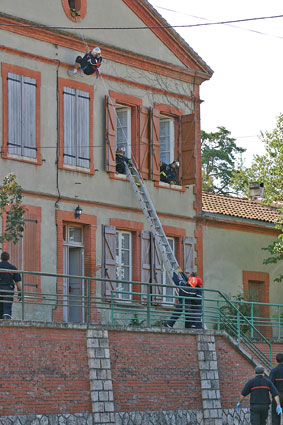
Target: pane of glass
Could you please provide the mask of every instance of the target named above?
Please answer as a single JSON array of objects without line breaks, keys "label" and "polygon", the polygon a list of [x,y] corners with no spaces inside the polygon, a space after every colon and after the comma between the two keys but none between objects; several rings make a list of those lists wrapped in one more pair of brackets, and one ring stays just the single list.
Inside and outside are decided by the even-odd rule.
[{"label": "pane of glass", "polygon": [[123,233],[122,235],[121,233],[122,241],[122,249],[129,249],[130,237],[130,235],[128,234]]},{"label": "pane of glass", "polygon": [[82,229],[77,227],[69,227],[69,241],[77,242],[81,242],[82,240]]}]

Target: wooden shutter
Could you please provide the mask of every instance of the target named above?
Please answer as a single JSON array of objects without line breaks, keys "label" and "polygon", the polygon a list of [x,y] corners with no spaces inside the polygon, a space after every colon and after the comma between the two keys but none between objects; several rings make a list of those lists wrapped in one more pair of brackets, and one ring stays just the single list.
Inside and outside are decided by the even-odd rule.
[{"label": "wooden shutter", "polygon": [[150,114],[150,176],[153,181],[160,181],[160,114],[159,110],[151,109]]},{"label": "wooden shutter", "polygon": [[[141,281],[146,283],[150,283],[151,281],[152,272],[151,267],[151,233],[148,231],[142,231],[141,234]],[[148,289],[146,285],[142,285],[141,289],[141,293],[142,292],[146,294],[149,288]],[[144,294],[141,298],[143,300],[147,300],[147,298]]]},{"label": "wooden shutter", "polygon": [[187,185],[194,184],[196,180],[196,167],[195,146],[196,142],[195,133],[195,118],[194,114],[189,114],[181,117],[181,134],[182,156],[182,184]]},{"label": "wooden shutter", "polygon": [[89,136],[89,100],[90,102],[89,94],[86,92],[78,90],[77,93],[77,105],[76,103],[77,113],[77,165],[86,168],[90,168],[90,162],[89,153],[90,149],[89,144],[90,143]]},{"label": "wooden shutter", "polygon": [[[154,238],[152,234],[151,235],[151,253],[152,275],[152,282],[155,283],[162,284],[162,260],[156,243]],[[152,297],[152,301],[155,302],[160,303],[162,299],[162,287],[160,286],[152,286],[152,294],[156,295]]]},{"label": "wooden shutter", "polygon": [[64,87],[64,148],[64,164],[71,165],[76,165],[76,149],[75,145],[76,129],[76,93],[75,89],[68,87]]},{"label": "wooden shutter", "polygon": [[116,104],[115,99],[106,96],[105,99],[105,165],[106,171],[111,172],[116,172],[116,128],[117,122],[115,104]]},{"label": "wooden shutter", "polygon": [[187,274],[191,273],[193,270],[193,261],[194,255],[193,242],[193,238],[191,237],[184,237],[183,240],[183,244],[184,264],[184,272]]},{"label": "wooden shutter", "polygon": [[139,156],[140,160],[139,169],[141,173],[143,178],[148,179],[149,177],[149,120],[149,110],[145,107],[140,106],[138,110],[139,110],[139,151],[140,149]]},{"label": "wooden shutter", "polygon": [[[106,226],[102,226],[103,236],[103,245],[102,250],[103,262],[102,277],[109,279],[116,279],[116,227],[112,226],[108,226],[104,225]],[[111,290],[115,290],[115,282],[108,281],[103,284],[103,295],[109,297],[111,294]]]},{"label": "wooden shutter", "polygon": [[22,77],[22,135],[23,155],[32,158],[36,158],[36,80],[32,78],[26,77]]},{"label": "wooden shutter", "polygon": [[21,144],[22,146],[22,133],[21,135],[22,127],[21,123],[22,121],[22,78],[20,75],[8,72],[8,77],[8,153],[10,154],[21,155],[22,153]]}]

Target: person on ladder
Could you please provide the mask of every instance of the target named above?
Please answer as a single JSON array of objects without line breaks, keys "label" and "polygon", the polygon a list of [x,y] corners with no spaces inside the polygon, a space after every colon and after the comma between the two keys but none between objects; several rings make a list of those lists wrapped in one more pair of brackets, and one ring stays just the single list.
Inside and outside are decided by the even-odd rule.
[{"label": "person on ladder", "polygon": [[84,74],[89,75],[93,75],[91,74],[96,73],[97,79],[99,74],[98,68],[101,66],[102,60],[101,51],[99,47],[95,47],[93,50],[88,53],[85,54],[83,58],[82,56],[77,56],[75,63],[75,67],[73,70],[69,70],[67,71],[70,76],[76,75],[78,71],[79,70],[84,72]]}]

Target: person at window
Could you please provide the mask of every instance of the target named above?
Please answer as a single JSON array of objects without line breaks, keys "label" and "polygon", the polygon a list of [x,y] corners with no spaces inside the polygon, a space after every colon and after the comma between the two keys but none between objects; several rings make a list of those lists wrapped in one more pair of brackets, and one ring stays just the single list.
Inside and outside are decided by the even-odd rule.
[{"label": "person at window", "polygon": [[242,407],[242,403],[245,397],[250,393],[250,414],[251,424],[256,425],[265,425],[267,420],[269,407],[270,403],[270,393],[275,401],[277,405],[276,410],[277,415],[281,415],[282,411],[280,404],[280,401],[277,389],[271,381],[264,376],[264,368],[261,366],[257,366],[255,369],[255,377],[249,380],[245,385],[241,392],[241,395],[236,407],[238,411]]},{"label": "person at window", "polygon": [[71,14],[72,17],[75,18],[80,16],[79,10],[76,9],[75,4],[75,0],[68,0]]},{"label": "person at window", "polygon": [[125,148],[121,147],[119,147],[116,151],[116,172],[120,174],[126,174],[125,166],[125,162],[130,164],[130,160],[131,159],[127,158]]},{"label": "person at window", "polygon": [[182,278],[180,279],[176,273],[173,273],[173,280],[177,287],[178,285],[178,293],[179,297],[175,305],[174,311],[170,318],[165,325],[164,327],[173,328],[176,322],[182,313],[183,309],[183,303],[185,308],[185,328],[202,328],[201,316],[202,310],[202,291],[199,289],[202,285],[202,279],[199,277],[197,277],[195,272],[192,272],[188,278],[186,274],[179,269],[178,271]]},{"label": "person at window", "polygon": [[95,72],[98,79],[99,73],[98,69],[101,65],[102,61],[101,51],[99,47],[95,47],[93,50],[88,53],[85,54],[84,57],[80,56],[77,56],[75,63],[75,68],[72,70],[67,70],[68,74],[72,76],[73,75],[77,74],[78,70],[82,71],[87,75],[91,75]]},{"label": "person at window", "polygon": [[169,174],[169,165],[161,161],[160,164],[160,180],[161,182],[170,183]]},{"label": "person at window", "polygon": [[168,175],[169,183],[171,184],[178,185],[179,183],[179,165],[180,165],[178,161],[174,161],[170,164],[169,165],[169,170]]},{"label": "person at window", "polygon": [[12,272],[0,271],[0,319],[11,319],[12,313],[12,306],[14,295],[14,288],[16,283],[18,292],[18,296],[19,302],[21,299],[21,278],[20,274],[14,271],[18,269],[8,261],[10,257],[8,252],[2,252],[1,256],[0,269],[8,269]]},{"label": "person at window", "polygon": [[[278,364],[275,368],[272,369],[270,373],[269,378],[276,388],[279,393],[280,403],[282,409],[283,405],[283,353],[277,353],[276,358],[276,360]],[[280,425],[280,415],[279,417],[276,411],[277,406],[275,401],[273,398],[272,405],[272,425]]]}]

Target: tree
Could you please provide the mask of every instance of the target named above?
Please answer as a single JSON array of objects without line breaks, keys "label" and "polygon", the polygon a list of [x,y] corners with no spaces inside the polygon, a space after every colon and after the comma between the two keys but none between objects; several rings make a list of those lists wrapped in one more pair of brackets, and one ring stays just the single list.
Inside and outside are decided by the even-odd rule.
[{"label": "tree", "polygon": [[[279,218],[276,224],[276,228],[280,231],[278,238],[270,245],[263,249],[269,252],[270,256],[264,260],[264,264],[275,264],[283,260],[283,187],[282,183],[283,179],[283,113],[277,118],[276,127],[271,131],[262,132],[260,138],[264,144],[266,153],[263,155],[255,155],[251,167],[247,168],[243,167],[239,167],[233,174],[232,179],[232,184],[237,191],[248,196],[249,182],[257,182],[264,183],[264,203],[276,205],[277,209],[280,214]],[[283,279],[283,274],[274,280],[280,283]]]},{"label": "tree", "polygon": [[214,193],[223,194],[235,193],[231,184],[232,175],[237,163],[241,159],[240,155],[245,151],[245,149],[237,146],[234,138],[230,137],[231,133],[224,127],[217,127],[218,131],[214,133],[207,133],[203,130],[201,133],[202,172],[203,190]]},{"label": "tree", "polygon": [[4,241],[16,243],[22,236],[24,229],[24,222],[23,218],[25,211],[24,207],[22,205],[22,189],[20,185],[16,182],[16,177],[14,174],[10,173],[3,179],[3,183],[0,187],[0,217],[5,217],[5,228],[0,236],[0,243],[3,245]]}]

